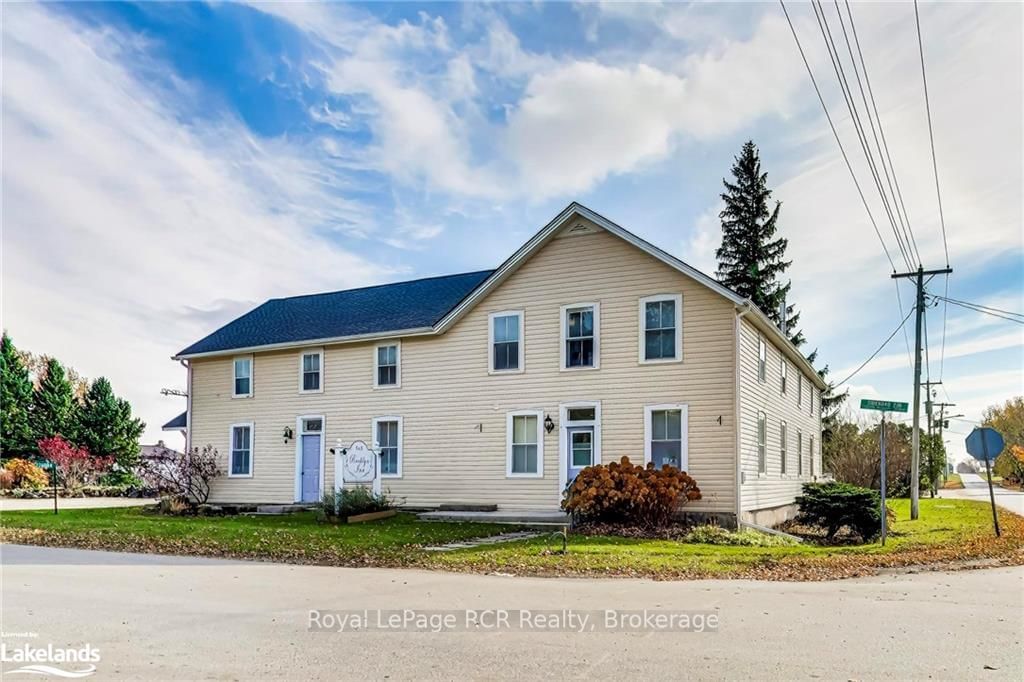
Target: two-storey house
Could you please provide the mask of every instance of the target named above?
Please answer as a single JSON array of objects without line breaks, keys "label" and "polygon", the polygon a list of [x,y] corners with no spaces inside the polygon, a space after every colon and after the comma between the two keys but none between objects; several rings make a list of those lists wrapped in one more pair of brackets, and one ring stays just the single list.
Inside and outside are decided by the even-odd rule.
[{"label": "two-storey house", "polygon": [[825,385],[804,357],[757,308],[708,276],[581,205],[574,202],[496,269],[329,293],[270,300],[178,353],[188,368],[188,447],[215,446],[227,474],[216,481],[211,499],[221,502],[274,503],[312,502],[337,484],[334,444],[364,440],[378,450],[384,487],[413,509],[446,504],[496,504],[503,510],[557,510],[566,484],[585,466],[621,458],[679,466],[696,478],[704,497],[685,509],[733,522],[738,518],[768,523],[788,515],[801,484],[820,474],[820,395]]}]

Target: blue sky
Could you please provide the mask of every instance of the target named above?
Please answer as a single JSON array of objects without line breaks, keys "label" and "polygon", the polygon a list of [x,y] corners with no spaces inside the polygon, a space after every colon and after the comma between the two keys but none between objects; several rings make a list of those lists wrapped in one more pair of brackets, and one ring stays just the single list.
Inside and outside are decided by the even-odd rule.
[{"label": "blue sky", "polygon": [[[108,375],[149,424],[147,440],[182,406],[158,389],[183,386],[184,370],[167,358],[185,345],[266,298],[495,266],[571,200],[578,200],[705,271],[713,272],[721,182],[744,140],[755,139],[776,197],[783,202],[779,231],[790,240],[792,293],[806,336],[838,378],[858,366],[901,320],[888,264],[837,149],[778,4],[411,4],[73,4],[4,5],[3,323],[21,346],[57,355],[88,376]],[[951,263],[950,296],[1022,311],[1022,9],[1012,4],[923,4],[921,13]],[[930,267],[944,264],[911,5],[857,3],[852,10],[922,258]],[[942,354],[942,307],[928,311],[930,372],[968,417],[1022,390],[1022,326],[950,307]],[[796,3],[790,12],[863,186],[870,178],[809,6]],[[855,395],[909,400],[911,375],[902,333],[850,384]],[[881,219],[880,200],[869,192],[872,211]]]}]

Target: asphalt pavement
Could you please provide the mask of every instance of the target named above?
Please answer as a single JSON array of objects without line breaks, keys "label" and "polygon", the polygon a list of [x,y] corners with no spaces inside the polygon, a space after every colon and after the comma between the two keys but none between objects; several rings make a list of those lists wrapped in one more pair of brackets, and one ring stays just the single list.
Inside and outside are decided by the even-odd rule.
[{"label": "asphalt pavement", "polygon": [[[741,581],[654,582],[649,580],[524,578],[405,570],[332,568],[10,546],[2,547],[3,643],[7,646],[91,647],[99,656],[92,679],[596,679],[887,679],[1024,679],[1024,568],[900,574],[836,582],[792,583]],[[658,615],[689,614],[688,630],[669,629],[644,620],[624,628],[580,628],[579,618],[644,610]],[[424,615],[454,613],[455,627],[436,632],[381,626],[377,609]],[[489,627],[484,610],[510,610],[511,627]],[[539,613],[561,614],[561,621],[537,625]],[[354,630],[353,614],[364,614],[368,622]],[[477,611],[476,625],[466,625],[466,610]],[[311,632],[310,624],[330,629]]]}]

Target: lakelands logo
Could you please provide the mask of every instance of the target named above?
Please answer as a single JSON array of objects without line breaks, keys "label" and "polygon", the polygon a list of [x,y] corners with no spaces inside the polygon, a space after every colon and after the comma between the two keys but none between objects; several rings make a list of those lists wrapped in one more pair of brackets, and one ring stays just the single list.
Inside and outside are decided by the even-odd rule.
[{"label": "lakelands logo", "polygon": [[[4,675],[15,674],[48,675],[65,678],[80,678],[90,676],[96,672],[96,665],[100,660],[100,651],[88,644],[81,647],[56,647],[51,643],[44,646],[33,646],[29,644],[10,646],[6,643],[0,643],[0,660],[4,663],[26,664],[17,668],[4,670]],[[61,664],[62,668],[52,664]]]}]

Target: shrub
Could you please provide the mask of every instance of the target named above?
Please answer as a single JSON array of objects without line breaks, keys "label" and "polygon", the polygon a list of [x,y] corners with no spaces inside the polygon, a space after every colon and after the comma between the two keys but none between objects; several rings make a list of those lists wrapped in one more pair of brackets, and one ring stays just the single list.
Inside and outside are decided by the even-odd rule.
[{"label": "shrub", "polygon": [[1018,484],[1024,482],[1024,447],[1016,445],[1011,445],[1002,452],[995,460],[992,469],[992,475],[1002,477],[1005,481]]},{"label": "shrub", "polygon": [[831,542],[839,530],[844,527],[856,534],[865,542],[874,538],[880,531],[880,494],[874,490],[837,482],[805,483],[802,488],[803,494],[795,499],[800,509],[796,520],[800,523],[817,526],[826,530],[826,540]]},{"label": "shrub", "polygon": [[15,458],[7,461],[3,468],[11,482],[11,487],[19,489],[37,490],[50,485],[50,477],[44,469],[25,459]]},{"label": "shrub", "polygon": [[322,501],[317,507],[318,518],[322,520],[344,519],[350,516],[389,510],[395,507],[395,502],[384,493],[375,493],[364,485],[352,488],[325,492]]},{"label": "shrub", "polygon": [[183,453],[168,449],[156,451],[152,457],[145,460],[139,464],[140,475],[146,486],[179,499],[188,504],[205,504],[209,498],[212,481],[223,474],[218,464],[218,452],[210,444],[201,449],[195,447],[191,452]]},{"label": "shrub", "polygon": [[9,490],[15,487],[15,477],[13,473],[5,468],[0,470],[0,490]]},{"label": "shrub", "polygon": [[598,523],[637,524],[647,526],[662,526],[668,523],[681,504],[702,498],[695,481],[685,472],[667,465],[658,470],[650,463],[645,467],[632,464],[627,456],[619,461],[584,468],[566,490],[561,507],[571,514],[574,520]]},{"label": "shrub", "polygon": [[113,462],[113,457],[93,457],[87,449],[73,445],[60,436],[54,436],[49,438],[40,439],[37,444],[41,455],[48,460],[56,464],[65,487],[70,491],[75,491],[86,485],[94,485],[101,476],[109,470]]},{"label": "shrub", "polygon": [[710,524],[693,527],[682,539],[683,542],[705,544],[740,546],[760,546],[764,547],[785,546],[797,544],[795,540],[784,536],[767,534],[750,529],[745,529],[734,531]]}]

